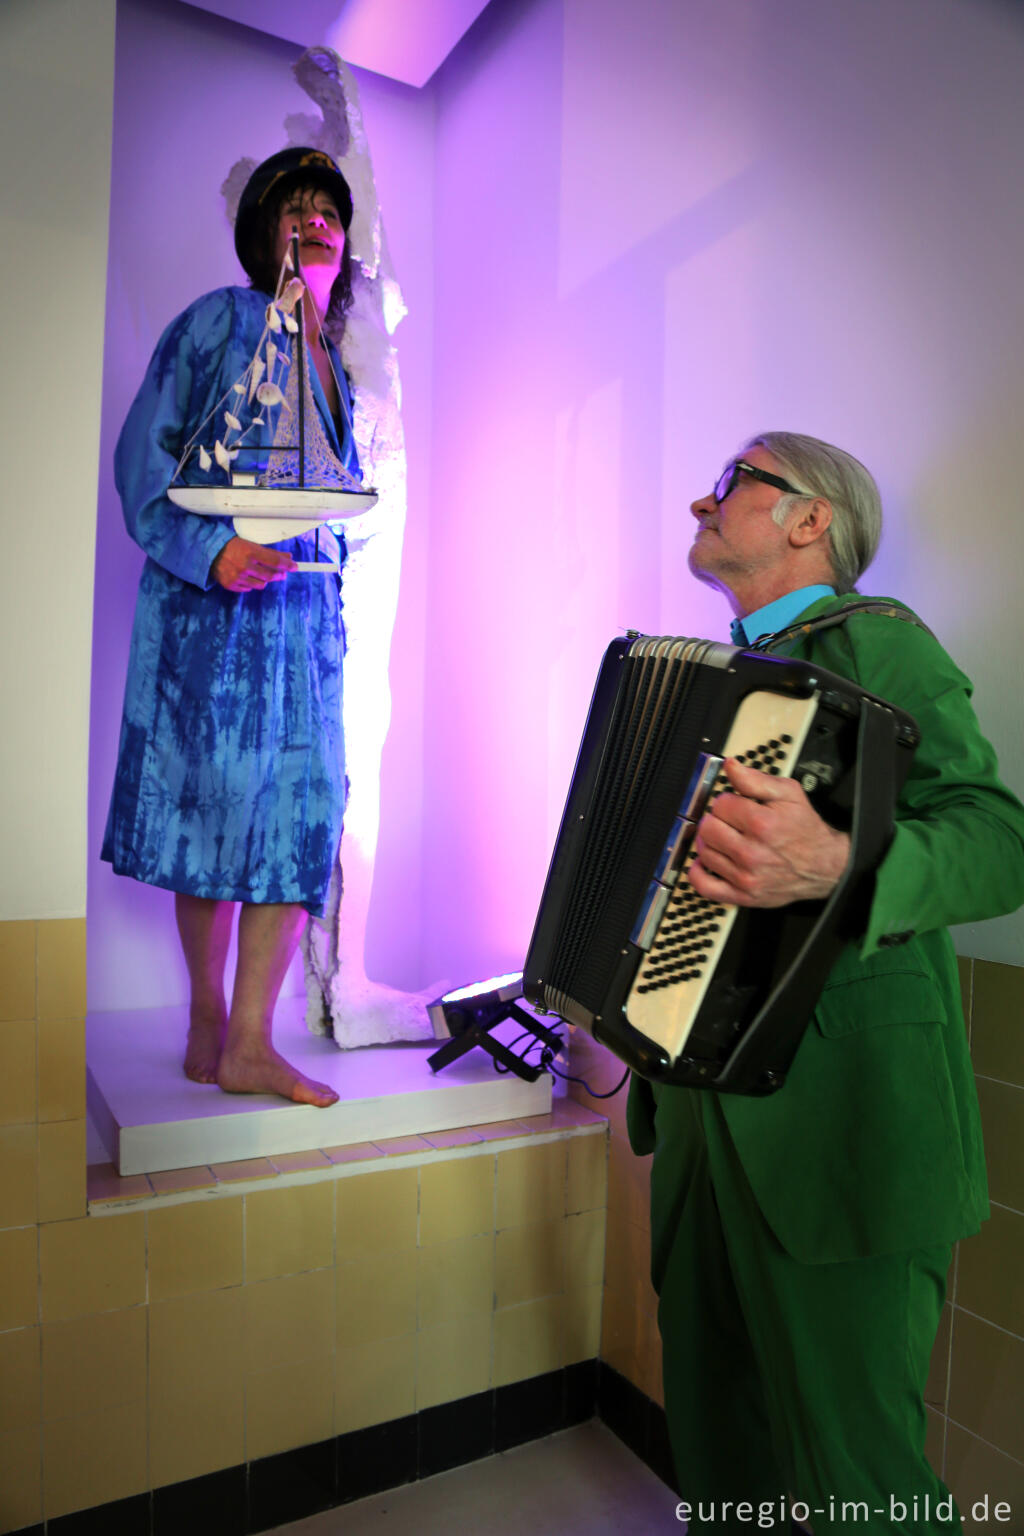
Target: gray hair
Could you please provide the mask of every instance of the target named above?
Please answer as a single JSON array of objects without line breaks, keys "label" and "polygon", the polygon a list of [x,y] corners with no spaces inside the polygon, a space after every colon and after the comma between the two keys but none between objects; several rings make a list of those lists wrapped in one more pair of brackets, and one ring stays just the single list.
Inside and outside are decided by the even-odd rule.
[{"label": "gray hair", "polygon": [[[833,515],[828,534],[835,587],[841,593],[850,592],[875,556],[881,533],[882,508],[878,488],[871,474],[858,460],[846,452],[814,437],[788,432],[766,432],[749,439],[743,452],[760,445],[774,456],[786,477],[809,493],[829,500]],[[783,525],[794,500],[786,494],[772,510],[775,522]]]}]

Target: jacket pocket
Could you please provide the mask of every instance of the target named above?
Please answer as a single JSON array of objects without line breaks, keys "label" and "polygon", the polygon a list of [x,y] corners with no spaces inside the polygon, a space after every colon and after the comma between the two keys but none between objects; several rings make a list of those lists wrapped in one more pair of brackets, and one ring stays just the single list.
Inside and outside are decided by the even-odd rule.
[{"label": "jacket pocket", "polygon": [[933,979],[922,971],[900,970],[860,977],[826,987],[818,1001],[813,1017],[820,1033],[827,1038],[839,1038],[869,1029],[896,1024],[945,1024],[946,1018],[942,997]]}]

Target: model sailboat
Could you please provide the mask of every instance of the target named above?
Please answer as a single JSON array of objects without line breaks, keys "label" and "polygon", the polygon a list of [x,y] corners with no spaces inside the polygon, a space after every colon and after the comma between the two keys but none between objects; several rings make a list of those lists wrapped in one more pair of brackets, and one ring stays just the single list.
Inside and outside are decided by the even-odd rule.
[{"label": "model sailboat", "polygon": [[[302,300],[306,289],[298,273],[298,237],[290,241],[257,348],[241,377],[235,381],[186,444],[168,490],[169,499],[182,510],[207,516],[232,517],[236,534],[266,546],[373,508],[378,498],[342,464],[329,441],[313,398],[305,333],[305,311],[316,312]],[[297,571],[338,572],[338,562],[317,560],[295,564]],[[350,434],[352,426],[347,390],[335,380]]]}]

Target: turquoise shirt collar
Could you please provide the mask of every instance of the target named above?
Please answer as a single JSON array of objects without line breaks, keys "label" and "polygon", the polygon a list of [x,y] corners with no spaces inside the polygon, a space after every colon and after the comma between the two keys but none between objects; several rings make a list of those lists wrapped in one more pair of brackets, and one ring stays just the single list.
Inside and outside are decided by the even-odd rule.
[{"label": "turquoise shirt collar", "polygon": [[814,603],[836,595],[834,588],[824,584],[816,584],[797,589],[739,619],[734,619],[731,624],[731,633],[734,644],[741,646],[751,646],[764,635],[777,633],[796,621],[804,611]]}]

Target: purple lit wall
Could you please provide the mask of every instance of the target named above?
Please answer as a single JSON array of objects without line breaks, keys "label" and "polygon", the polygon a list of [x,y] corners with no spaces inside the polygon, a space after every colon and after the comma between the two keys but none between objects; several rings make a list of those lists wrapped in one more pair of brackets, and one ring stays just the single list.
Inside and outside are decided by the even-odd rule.
[{"label": "purple lit wall", "polygon": [[[396,710],[383,768],[381,835],[367,960],[374,978],[402,987],[471,980],[521,964],[599,658],[618,629],[723,635],[727,611],[686,574],[690,500],[707,488],[722,461],[750,431],[781,425],[835,439],[878,473],[889,518],[868,590],[895,593],[916,605],[978,684],[977,706],[1015,788],[1024,792],[1024,741],[1017,674],[1019,569],[1024,562],[1018,451],[1024,330],[1024,175],[1020,162],[1024,17],[996,0],[860,0],[854,7],[811,0],[494,0],[422,93],[359,75],[384,214],[411,315],[398,330],[409,442],[410,510],[392,669]],[[123,534],[108,474],[115,433],[160,327],[191,298],[235,273],[216,188],[237,155],[272,150],[285,112],[307,107],[287,75],[295,49],[167,0],[121,0],[93,705],[91,847],[97,848],[111,775],[138,556]],[[166,897],[115,879],[92,863],[89,913],[93,1006],[125,1006],[180,975]],[[965,953],[1021,963],[1024,925],[1018,917],[959,935]]]},{"label": "purple lit wall", "polygon": [[[723,636],[728,611],[686,573],[690,499],[706,491],[723,460],[750,432],[781,425],[839,441],[875,469],[889,514],[885,543],[866,590],[898,593],[919,608],[978,684],[977,707],[1017,791],[1024,790],[1024,731],[1018,699],[1019,573],[1024,557],[1016,444],[1022,412],[1024,213],[1021,159],[1024,14],[999,4],[712,0],[535,0],[489,8],[434,82],[438,95],[434,421],[425,787],[424,868],[429,871],[428,969],[460,953],[462,979],[517,965],[528,937],[601,648],[619,628]],[[1021,963],[1024,925],[1017,917],[959,935],[967,953]]]}]

